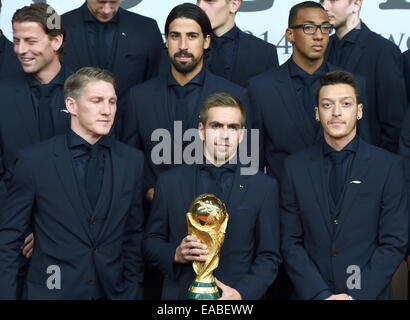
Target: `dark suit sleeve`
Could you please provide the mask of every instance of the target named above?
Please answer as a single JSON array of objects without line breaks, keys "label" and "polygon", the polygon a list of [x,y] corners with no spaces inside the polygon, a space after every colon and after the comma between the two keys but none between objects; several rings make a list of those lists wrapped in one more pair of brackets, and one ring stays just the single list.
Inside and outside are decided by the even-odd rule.
[{"label": "dark suit sleeve", "polygon": [[32,207],[35,200],[35,188],[29,166],[29,160],[20,156],[15,168],[15,172],[9,190],[5,206],[0,213],[0,299],[16,299],[17,291],[17,274],[19,266],[19,262],[18,258],[20,254],[20,248],[24,241],[25,232],[29,225]]},{"label": "dark suit sleeve", "polygon": [[308,300],[312,299],[325,290],[331,290],[328,286],[314,263],[309,256],[304,247],[304,236],[299,206],[291,175],[291,169],[287,160],[285,161],[281,181],[281,195],[280,199],[281,213],[281,247],[286,270],[292,282],[297,294],[301,299]]},{"label": "dark suit sleeve", "polygon": [[398,142],[402,123],[407,107],[406,92],[403,74],[403,58],[399,48],[386,46],[380,52],[377,65],[376,64],[375,79],[376,91],[375,91],[377,103],[379,120],[381,127],[381,147],[390,151],[396,153],[398,148]]},{"label": "dark suit sleeve", "polygon": [[143,299],[144,261],[142,251],[143,226],[144,220],[144,216],[142,206],[142,188],[143,166],[143,157],[141,153],[136,162],[139,164],[135,177],[134,176],[136,189],[133,198],[133,202],[128,215],[127,221],[125,225],[125,229],[123,245],[124,269],[124,278],[135,285],[136,289],[136,299]]},{"label": "dark suit sleeve", "polygon": [[280,247],[280,225],[278,195],[278,189],[276,181],[272,181],[265,190],[265,195],[259,213],[255,231],[254,230],[256,248],[254,253],[255,257],[253,262],[250,267],[248,273],[244,276],[233,286],[241,295],[243,300],[260,299],[277,276],[278,268],[281,262]]},{"label": "dark suit sleeve", "polygon": [[390,171],[384,186],[381,201],[381,209],[379,223],[378,246],[367,265],[361,271],[361,285],[364,290],[350,290],[349,293],[353,298],[358,299],[373,300],[378,298],[380,293],[389,285],[396,270],[398,268],[406,253],[408,237],[408,217],[406,191],[404,184],[404,175],[401,159],[397,159],[391,166]]},{"label": "dark suit sleeve", "polygon": [[163,190],[164,188],[161,177],[160,175],[155,188],[154,199],[152,203],[151,211],[146,225],[143,245],[145,257],[149,262],[172,280],[177,280],[181,271],[181,264],[174,262],[175,252],[179,244],[171,243],[169,241],[169,213],[168,204]]}]

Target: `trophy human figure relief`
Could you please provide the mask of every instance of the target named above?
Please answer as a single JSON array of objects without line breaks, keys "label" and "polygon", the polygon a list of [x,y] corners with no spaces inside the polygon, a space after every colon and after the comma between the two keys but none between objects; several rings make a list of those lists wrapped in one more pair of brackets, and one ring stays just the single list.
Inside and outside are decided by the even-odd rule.
[{"label": "trophy human figure relief", "polygon": [[196,276],[191,285],[187,294],[187,298],[198,300],[214,300],[220,297],[216,284],[214,280],[213,271],[218,267],[220,251],[224,241],[227,224],[229,216],[226,210],[225,204],[218,198],[211,194],[202,194],[193,200],[187,213],[188,235],[197,237],[201,242],[207,246],[208,253],[205,262],[193,261],[193,266]]}]

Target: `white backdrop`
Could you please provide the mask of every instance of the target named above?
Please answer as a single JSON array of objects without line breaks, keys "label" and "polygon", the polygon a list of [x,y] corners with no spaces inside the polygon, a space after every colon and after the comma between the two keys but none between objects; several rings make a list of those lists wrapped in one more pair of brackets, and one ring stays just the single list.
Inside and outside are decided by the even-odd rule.
[{"label": "white backdrop", "polygon": [[[280,64],[288,59],[291,53],[291,49],[284,37],[290,8],[302,0],[243,0],[241,11],[237,15],[237,24],[242,30],[247,31],[278,46],[278,52]],[[361,17],[364,22],[374,31],[393,41],[404,51],[410,48],[410,0],[364,0]],[[53,6],[60,15],[82,5],[85,0],[2,0],[3,6],[0,18],[0,26],[7,38],[12,39],[11,18],[16,9],[35,2],[46,2]],[[122,6],[131,11],[156,19],[160,29],[163,33],[166,18],[171,9],[176,5],[185,2],[195,3],[195,0],[123,0]]]}]

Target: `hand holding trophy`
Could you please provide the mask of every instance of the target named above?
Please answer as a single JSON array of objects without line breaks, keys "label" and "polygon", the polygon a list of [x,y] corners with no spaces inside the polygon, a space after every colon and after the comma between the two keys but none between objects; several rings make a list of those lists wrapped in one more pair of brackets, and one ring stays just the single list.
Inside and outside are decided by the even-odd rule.
[{"label": "hand holding trophy", "polygon": [[188,235],[197,237],[200,241],[208,247],[208,253],[205,262],[194,261],[193,266],[196,276],[190,287],[187,296],[189,299],[204,300],[212,300],[220,298],[219,293],[214,280],[213,271],[218,267],[219,261],[219,255],[224,241],[227,224],[229,216],[226,210],[225,204],[215,196],[211,194],[203,194],[194,199],[190,206],[189,211],[187,214]]}]

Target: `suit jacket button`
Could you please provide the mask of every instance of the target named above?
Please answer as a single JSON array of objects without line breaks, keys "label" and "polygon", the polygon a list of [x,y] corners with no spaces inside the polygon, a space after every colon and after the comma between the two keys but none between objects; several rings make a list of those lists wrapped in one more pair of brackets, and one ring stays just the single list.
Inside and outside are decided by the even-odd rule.
[{"label": "suit jacket button", "polygon": [[333,285],[333,281],[331,280],[329,280],[327,281],[328,285]]},{"label": "suit jacket button", "polygon": [[94,247],[93,251],[96,252],[97,252],[98,248],[96,247]]},{"label": "suit jacket button", "polygon": [[334,250],[333,252],[333,256],[337,256],[339,253],[339,251],[338,250]]},{"label": "suit jacket button", "polygon": [[93,281],[92,279],[88,281],[89,286],[90,285],[93,285],[94,283],[94,279]]}]

